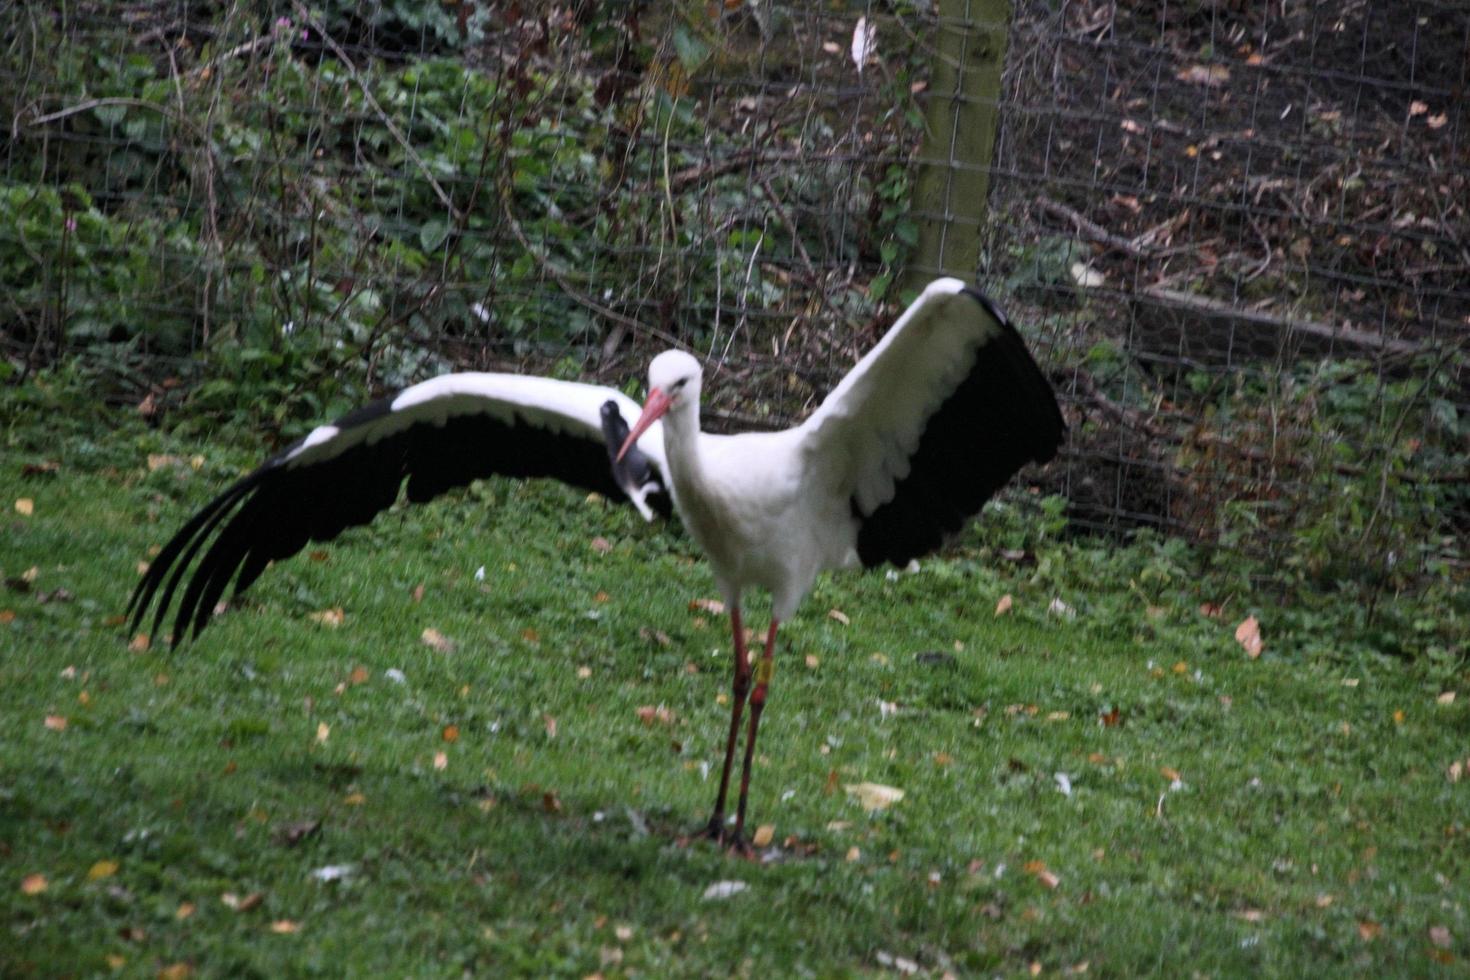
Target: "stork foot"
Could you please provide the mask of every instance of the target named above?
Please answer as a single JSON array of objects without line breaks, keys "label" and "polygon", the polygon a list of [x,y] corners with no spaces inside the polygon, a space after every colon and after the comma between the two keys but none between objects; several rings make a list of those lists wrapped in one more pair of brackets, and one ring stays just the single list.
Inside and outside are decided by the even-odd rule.
[{"label": "stork foot", "polygon": [[711,840],[730,853],[747,858],[754,857],[755,849],[745,838],[742,832],[726,825],[723,815],[718,814],[713,815],[707,824],[693,835],[693,837]]}]

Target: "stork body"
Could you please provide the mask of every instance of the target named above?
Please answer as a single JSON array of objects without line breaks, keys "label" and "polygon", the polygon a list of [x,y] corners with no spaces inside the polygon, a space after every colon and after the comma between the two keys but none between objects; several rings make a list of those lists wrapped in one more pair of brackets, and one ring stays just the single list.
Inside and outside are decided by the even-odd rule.
[{"label": "stork body", "polygon": [[[706,555],[730,612],[734,650],[733,703],[720,788],[707,833],[740,849],[754,748],[771,680],[777,633],[824,569],[909,563],[956,531],[1023,465],[1052,458],[1065,428],[1050,387],[1015,330],[987,298],[954,279],[932,283],[803,424],[780,432],[714,435],[700,431],[701,363],[686,353],[670,350],[650,362],[648,401],[616,454],[610,451],[634,404],[613,389],[510,375],[454,374],[425,382],[318,429],[223,492],[165,545],[135,592],[129,609],[136,624],[157,597],[154,630],[161,624],[184,574],[202,550],[175,617],[174,639],[203,628],[232,577],[238,594],[272,561],[296,553],[310,540],[326,540],[393,504],[404,481],[413,502],[492,473],[551,476],[629,498],[649,517],[645,492],[667,487],[684,524]],[[770,592],[773,614],[759,661],[752,662],[745,645],[740,601],[751,588]],[[727,827],[724,813],[745,704],[750,711],[735,827]]]}]

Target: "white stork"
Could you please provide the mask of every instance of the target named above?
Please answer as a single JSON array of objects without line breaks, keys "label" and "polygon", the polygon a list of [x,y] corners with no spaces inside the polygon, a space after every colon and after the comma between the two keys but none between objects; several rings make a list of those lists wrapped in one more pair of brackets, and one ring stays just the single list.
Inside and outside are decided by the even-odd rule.
[{"label": "white stork", "polygon": [[[646,514],[642,493],[666,486],[685,525],[707,556],[730,613],[735,656],[732,709],[718,798],[706,834],[744,850],[743,830],[754,746],[771,679],[777,632],[824,569],[908,563],[959,529],[1022,465],[1052,459],[1066,428],[1050,387],[1013,326],[989,299],[954,278],[933,281],[802,425],[784,431],[723,436],[700,432],[701,364],[689,354],[670,350],[650,362],[648,402],[616,454],[610,451],[635,403],[611,388],[523,376],[482,373],[450,374],[416,385],[319,428],[230,487],[193,517],[162,549],[133,593],[129,609],[135,627],[158,598],[151,628],[157,631],[189,566],[195,566],[175,614],[174,641],[203,629],[232,578],[238,596],[271,562],[295,554],[311,540],[326,541],[392,505],[406,479],[408,500],[418,503],[487,475],[551,476],[614,496],[626,491]],[[770,592],[773,613],[759,662],[753,665],[746,648],[739,602],[755,586]],[[727,827],[725,808],[742,715],[748,699],[750,713],[734,827]]]}]

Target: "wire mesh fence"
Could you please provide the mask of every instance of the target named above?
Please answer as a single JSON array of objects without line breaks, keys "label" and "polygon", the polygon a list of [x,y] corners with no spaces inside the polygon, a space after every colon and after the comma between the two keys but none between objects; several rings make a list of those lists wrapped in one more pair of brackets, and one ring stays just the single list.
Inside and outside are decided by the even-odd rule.
[{"label": "wire mesh fence", "polygon": [[1073,527],[1117,531],[1149,527],[1269,557],[1302,576],[1396,578],[1434,568],[1463,572],[1459,539],[1470,525],[1465,347],[1470,333],[1470,141],[1464,95],[1470,61],[1470,11],[1451,3],[998,2],[598,4],[137,1],[123,4],[11,5],[0,79],[9,126],[0,168],[3,349],[12,372],[66,359],[89,366],[104,396],[162,413],[181,398],[269,416],[287,433],[372,391],[452,368],[511,368],[629,383],[651,352],[678,343],[711,361],[714,425],[779,425],[802,415],[878,335],[907,290],[939,270],[976,275],[1022,325],[1062,394],[1072,431],[1066,453],[1034,481],[1066,498]]}]

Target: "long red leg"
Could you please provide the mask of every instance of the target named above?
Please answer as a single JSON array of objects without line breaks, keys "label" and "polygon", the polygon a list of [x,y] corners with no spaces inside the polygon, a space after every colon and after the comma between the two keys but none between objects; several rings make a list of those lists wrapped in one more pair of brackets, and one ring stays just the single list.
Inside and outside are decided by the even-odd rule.
[{"label": "long red leg", "polygon": [[717,840],[723,840],[725,810],[736,744],[743,710],[749,688],[751,670],[740,613],[738,606],[732,606],[731,613],[735,658],[732,688],[731,719],[717,800],[706,833]]},{"label": "long red leg", "polygon": [[751,713],[743,761],[741,781],[733,839],[739,845],[742,841],[752,763],[760,719],[764,706],[774,667],[773,656],[779,623],[773,618],[770,625],[762,658],[755,671],[755,685],[750,695]]}]

